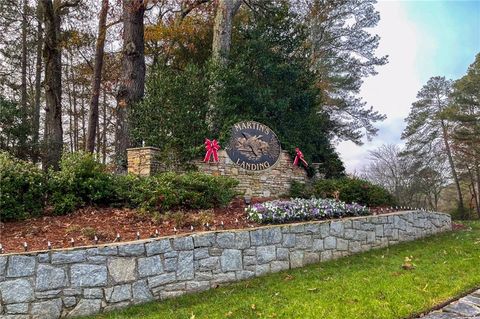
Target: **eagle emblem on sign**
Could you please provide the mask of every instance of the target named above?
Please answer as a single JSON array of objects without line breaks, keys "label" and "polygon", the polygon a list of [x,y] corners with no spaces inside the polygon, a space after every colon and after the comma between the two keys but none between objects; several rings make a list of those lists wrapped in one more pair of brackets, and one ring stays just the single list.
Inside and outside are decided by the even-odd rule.
[{"label": "eagle emblem on sign", "polygon": [[251,170],[258,171],[270,168],[276,163],[279,158],[281,149],[280,144],[276,135],[270,128],[263,124],[251,120],[246,122],[240,122],[233,125],[230,142],[226,148],[227,153],[233,163],[247,170]]},{"label": "eagle emblem on sign", "polygon": [[261,139],[263,135],[251,135],[242,131],[243,136],[236,139],[236,145],[237,150],[250,159],[254,160],[259,159],[264,155],[268,154],[269,148],[269,144]]}]

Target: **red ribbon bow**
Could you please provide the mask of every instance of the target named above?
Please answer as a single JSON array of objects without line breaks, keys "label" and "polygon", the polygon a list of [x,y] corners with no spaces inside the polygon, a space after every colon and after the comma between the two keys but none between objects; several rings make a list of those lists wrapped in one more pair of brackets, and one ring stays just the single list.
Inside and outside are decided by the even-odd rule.
[{"label": "red ribbon bow", "polygon": [[299,148],[295,148],[296,156],[294,160],[293,165],[298,165],[299,160],[302,161],[306,168],[307,166],[308,168],[308,163],[305,161],[303,153],[301,152]]},{"label": "red ribbon bow", "polygon": [[207,152],[204,158],[204,162],[209,162],[213,154],[213,160],[214,162],[218,162],[219,161],[217,152],[220,148],[220,147],[216,139],[211,140],[207,139],[205,139],[205,147]]}]

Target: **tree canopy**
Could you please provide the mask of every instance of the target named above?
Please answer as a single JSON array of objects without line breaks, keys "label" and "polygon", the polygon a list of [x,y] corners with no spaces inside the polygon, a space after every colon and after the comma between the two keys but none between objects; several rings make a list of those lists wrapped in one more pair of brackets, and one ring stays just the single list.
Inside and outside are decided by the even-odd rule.
[{"label": "tree canopy", "polygon": [[243,120],[256,120],[270,126],[277,133],[285,149],[292,152],[295,147],[300,147],[308,160],[322,163],[322,171],[331,176],[343,175],[345,169],[334,148],[335,141],[348,139],[357,143],[376,134],[375,123],[385,118],[358,97],[363,78],[376,74],[375,67],[386,63],[388,58],[375,55],[380,38],[369,30],[378,23],[380,16],[374,9],[375,0],[274,0],[270,1],[204,0],[145,1],[141,0],[104,1],[76,0],[7,0],[1,4],[0,29],[5,36],[0,40],[2,105],[2,149],[35,162],[41,158],[45,167],[57,167],[62,152],[86,149],[104,162],[124,168],[125,148],[145,144],[162,148],[177,160],[184,161],[197,156],[205,137],[218,138],[225,143],[232,122]]}]

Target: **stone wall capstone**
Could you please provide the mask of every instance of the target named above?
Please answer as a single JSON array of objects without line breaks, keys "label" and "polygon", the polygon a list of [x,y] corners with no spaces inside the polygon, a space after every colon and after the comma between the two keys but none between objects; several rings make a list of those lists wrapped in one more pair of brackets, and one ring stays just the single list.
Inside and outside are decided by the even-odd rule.
[{"label": "stone wall capstone", "polygon": [[326,221],[318,221],[286,225],[277,225],[248,229],[198,233],[101,246],[5,255],[0,255],[0,318],[11,319],[35,318],[50,319],[91,315],[153,300],[158,300],[206,290],[228,282],[237,281],[328,260],[423,237],[440,232],[451,230],[451,218],[448,214],[417,211],[409,211],[383,215],[360,217]]}]

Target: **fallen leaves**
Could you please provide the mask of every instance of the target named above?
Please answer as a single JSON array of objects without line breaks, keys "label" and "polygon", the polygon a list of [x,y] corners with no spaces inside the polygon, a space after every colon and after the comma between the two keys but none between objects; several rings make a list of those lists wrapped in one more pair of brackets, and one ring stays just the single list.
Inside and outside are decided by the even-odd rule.
[{"label": "fallen leaves", "polygon": [[287,274],[284,278],[284,281],[289,281],[294,279],[294,276],[288,274],[288,276]]},{"label": "fallen leaves", "polygon": [[415,266],[412,261],[413,260],[413,256],[407,257],[409,256],[405,257],[404,262],[402,266],[403,269],[406,270],[411,270],[415,269]]}]

